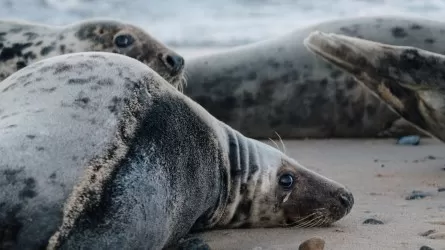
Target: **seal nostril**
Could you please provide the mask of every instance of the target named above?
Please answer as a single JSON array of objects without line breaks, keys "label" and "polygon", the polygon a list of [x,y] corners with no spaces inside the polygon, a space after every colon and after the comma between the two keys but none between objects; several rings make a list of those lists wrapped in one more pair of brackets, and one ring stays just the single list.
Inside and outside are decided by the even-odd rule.
[{"label": "seal nostril", "polygon": [[175,67],[175,60],[171,57],[173,56],[167,55],[166,60],[167,64],[173,68]]},{"label": "seal nostril", "polygon": [[339,195],[340,202],[344,207],[349,209],[350,208],[352,207],[354,200],[353,202],[353,198],[352,194],[348,193],[343,193]]},{"label": "seal nostril", "polygon": [[179,71],[180,71],[184,64],[184,60],[181,56],[175,55],[167,55],[165,58],[165,62],[167,66],[168,66],[172,69],[174,73],[177,73]]}]

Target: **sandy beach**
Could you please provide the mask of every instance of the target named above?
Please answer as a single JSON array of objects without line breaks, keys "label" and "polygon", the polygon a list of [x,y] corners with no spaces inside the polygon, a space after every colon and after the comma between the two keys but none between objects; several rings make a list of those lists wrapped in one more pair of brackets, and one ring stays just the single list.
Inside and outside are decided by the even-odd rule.
[{"label": "sandy beach", "polygon": [[[396,145],[396,139],[372,140],[316,140],[284,141],[287,154],[293,157],[305,166],[346,185],[354,193],[355,203],[351,213],[330,227],[325,228],[249,229],[220,230],[203,233],[202,235],[214,249],[252,249],[259,250],[298,249],[299,244],[311,237],[318,236],[326,241],[325,250],[334,249],[350,249],[365,250],[418,249],[425,245],[437,250],[445,248],[445,192],[438,192],[439,187],[445,187],[445,145],[433,139],[423,138],[419,146]],[[407,200],[414,190],[424,192],[430,196],[421,199]],[[367,219],[379,219],[384,224],[362,224]],[[426,237],[420,234],[432,230]]]}]

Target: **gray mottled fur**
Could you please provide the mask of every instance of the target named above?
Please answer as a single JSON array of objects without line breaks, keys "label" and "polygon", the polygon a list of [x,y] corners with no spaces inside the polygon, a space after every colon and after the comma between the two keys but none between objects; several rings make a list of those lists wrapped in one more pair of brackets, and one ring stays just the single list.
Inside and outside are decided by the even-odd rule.
[{"label": "gray mottled fur", "polygon": [[[353,196],[344,186],[306,169],[273,147],[245,137],[213,117],[201,107],[169,84],[154,71],[132,58],[110,53],[89,52],[58,56],[32,64],[13,74],[0,85],[0,219],[0,247],[8,249],[37,249],[46,247],[50,249],[157,249],[179,246],[188,233],[212,228],[274,226],[285,226],[289,223],[303,222],[308,219],[318,222],[333,222],[348,214],[353,204]],[[277,178],[280,173],[292,173],[297,181],[291,190],[283,190],[278,184]]]},{"label": "gray mottled fur", "polygon": [[373,94],[389,105],[389,107],[409,122],[427,134],[445,142],[445,56],[440,54],[409,46],[395,46],[342,35],[314,32],[304,41],[307,47],[326,61],[353,76],[365,86],[366,90]]},{"label": "gray mottled fur", "polygon": [[438,53],[445,53],[445,23],[410,17],[382,16],[340,19],[329,21],[303,28],[282,36],[212,54],[187,59],[186,70],[188,78],[188,84],[184,93],[200,104],[216,117],[247,136],[257,138],[267,138],[274,137],[276,132],[283,138],[361,137],[391,137],[420,132],[408,124],[382,102],[362,87],[352,77],[311,54],[303,45],[303,40],[312,31],[317,30],[352,36],[389,44],[405,46],[412,46]]},{"label": "gray mottled fur", "polygon": [[[41,24],[22,21],[0,20],[0,80],[4,79],[11,74],[24,67],[39,60],[68,53],[95,51],[116,53],[126,55],[142,62],[153,69],[171,83],[176,83],[176,87],[183,88],[179,81],[183,78],[182,70],[177,73],[172,73],[172,69],[165,63],[164,59],[166,55],[177,55],[176,53],[138,27],[118,20],[104,19],[87,19],[80,22],[71,24],[66,26],[50,26]],[[122,34],[130,34],[135,40],[134,44],[125,48],[119,48],[114,43],[114,38]]]}]

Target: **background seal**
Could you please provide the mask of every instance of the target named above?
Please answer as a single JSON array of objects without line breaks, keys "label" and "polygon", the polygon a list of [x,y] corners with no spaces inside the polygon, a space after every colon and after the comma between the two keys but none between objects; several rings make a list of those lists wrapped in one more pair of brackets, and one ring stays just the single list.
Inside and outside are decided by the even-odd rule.
[{"label": "background seal", "polygon": [[178,80],[183,78],[184,59],[179,55],[138,27],[117,20],[99,19],[90,19],[65,26],[51,26],[21,21],[0,21],[0,81],[16,71],[36,61],[58,55],[69,53],[95,51],[118,53],[137,59],[152,68],[168,81],[177,83],[176,87],[183,88]]},{"label": "background seal", "polygon": [[328,21],[293,31],[289,34],[207,55],[187,58],[186,71],[189,83],[183,92],[208,110],[211,114],[247,136],[259,139],[271,138],[277,133],[283,138],[289,138],[376,137],[395,137],[415,133],[423,134],[403,120],[383,102],[361,86],[354,78],[321,59],[313,56],[303,45],[303,40],[314,30],[341,34],[394,45],[412,46],[437,53],[445,53],[445,23],[410,17],[384,16],[375,16],[341,19]]},{"label": "background seal", "polygon": [[443,55],[413,47],[401,46],[395,46],[342,35],[312,32],[304,42],[308,49],[325,60],[355,77],[369,91],[389,105],[389,107],[419,129],[432,137],[445,142],[445,56]]}]

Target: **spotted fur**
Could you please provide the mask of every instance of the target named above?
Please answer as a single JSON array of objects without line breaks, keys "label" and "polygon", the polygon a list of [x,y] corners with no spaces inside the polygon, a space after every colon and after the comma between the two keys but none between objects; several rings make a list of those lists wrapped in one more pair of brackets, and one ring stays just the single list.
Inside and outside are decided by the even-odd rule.
[{"label": "spotted fur", "polygon": [[[191,232],[221,228],[299,225],[314,226],[333,222],[347,215],[353,205],[353,196],[344,186],[308,170],[275,148],[246,137],[213,117],[203,108],[169,84],[156,72],[130,57],[110,53],[86,52],[57,56],[34,63],[13,74],[0,85],[0,242],[1,249],[64,249],[82,248],[95,249],[156,249],[184,247],[209,246],[196,239],[183,240]],[[281,190],[277,180],[283,172],[292,173],[296,181],[291,190]],[[317,220],[309,225],[307,219],[315,215]]]},{"label": "spotted fur", "polygon": [[[184,81],[183,69],[177,71],[173,70],[166,60],[166,56],[174,56],[179,58],[180,56],[176,53],[138,27],[133,25],[116,20],[100,19],[88,19],[80,22],[65,26],[51,26],[21,21],[14,21],[4,20],[0,21],[0,82],[11,74],[32,63],[50,57],[69,53],[95,51],[116,53],[121,54],[137,59],[152,68],[168,81],[177,84],[174,86],[182,89],[182,84]],[[115,39],[120,35],[130,35],[134,40],[134,44],[124,48],[118,47],[115,43]]]},{"label": "spotted fur", "polygon": [[189,81],[185,93],[209,111],[214,116],[249,137],[265,139],[274,137],[276,132],[283,138],[375,137],[395,137],[415,133],[424,134],[409,124],[383,102],[365,89],[351,76],[308,52],[303,44],[303,40],[312,31],[317,30],[352,36],[394,45],[411,46],[441,54],[445,53],[445,23],[410,17],[375,16],[340,19],[324,22],[297,30],[282,36],[212,54],[187,59],[186,71]]},{"label": "spotted fur", "polygon": [[403,46],[395,46],[342,35],[314,32],[304,41],[308,48],[323,59],[355,77],[371,93],[375,95],[406,120],[427,134],[439,139],[445,143],[445,56],[440,54],[413,47]]}]

